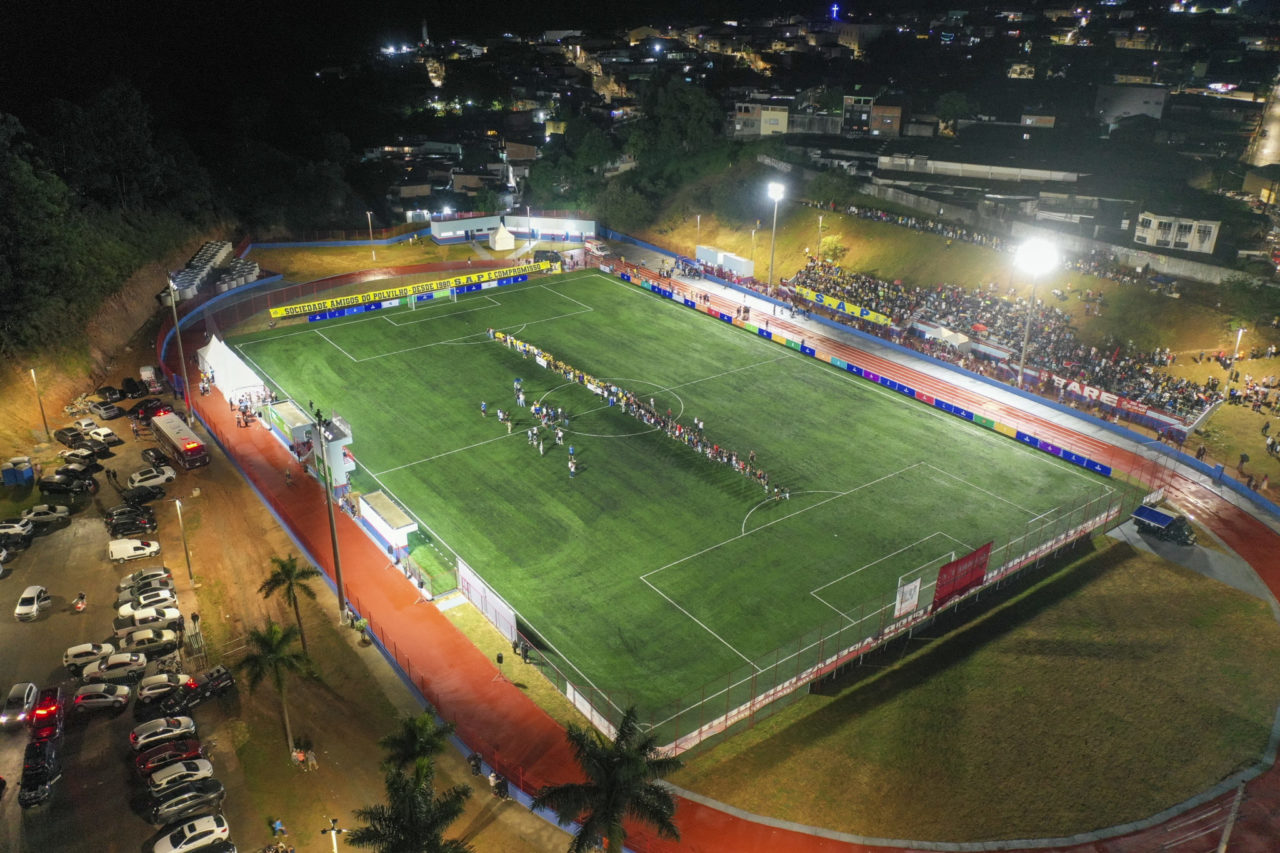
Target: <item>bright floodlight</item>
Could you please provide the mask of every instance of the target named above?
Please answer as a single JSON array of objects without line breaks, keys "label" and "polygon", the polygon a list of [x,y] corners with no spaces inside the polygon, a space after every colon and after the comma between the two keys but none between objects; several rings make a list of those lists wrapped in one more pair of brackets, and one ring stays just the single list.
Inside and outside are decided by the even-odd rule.
[{"label": "bright floodlight", "polygon": [[767,192],[769,199],[778,202],[784,197],[785,192],[785,188],[784,184],[777,182],[770,182],[767,186]]},{"label": "bright floodlight", "polygon": [[1056,246],[1050,241],[1040,238],[1031,238],[1020,245],[1016,251],[1015,258],[1015,265],[1023,272],[1033,276],[1039,276],[1052,270],[1058,262],[1059,255]]}]

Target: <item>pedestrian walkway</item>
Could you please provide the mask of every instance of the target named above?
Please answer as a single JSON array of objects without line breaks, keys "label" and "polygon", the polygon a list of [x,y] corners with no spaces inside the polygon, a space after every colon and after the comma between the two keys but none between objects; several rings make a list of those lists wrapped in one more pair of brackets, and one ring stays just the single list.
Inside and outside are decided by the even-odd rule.
[{"label": "pedestrian walkway", "polygon": [[[581,778],[559,725],[508,680],[495,677],[499,670],[431,604],[423,602],[399,572],[389,571],[386,557],[344,512],[337,515],[344,591],[394,661],[444,718],[456,722],[460,737],[521,789],[534,792],[542,785]],[[1173,502],[1191,511],[1255,569],[1273,594],[1280,590],[1280,561],[1274,560],[1280,536],[1240,507],[1175,467],[1154,467],[1148,454],[1086,423],[992,387],[854,336],[770,314],[771,326],[787,335],[803,336],[816,349],[878,371],[885,376],[981,412],[1109,463],[1118,471],[1141,471],[1156,477]],[[676,820],[684,840],[678,845],[636,828],[631,848],[648,853],[668,850],[749,853],[856,853],[886,850],[1034,849],[1079,853],[1126,853],[1159,849],[1170,839],[1172,811],[1151,828],[1128,827],[1115,838],[1101,840],[1106,831],[1055,843],[1003,842],[986,845],[945,845],[866,839],[754,817],[704,800],[680,797]],[[301,470],[286,448],[261,425],[237,429],[221,394],[192,399],[203,421],[316,565],[334,578],[323,488],[310,477],[296,476],[291,487],[281,473],[289,466]],[[1271,842],[1280,835],[1280,773],[1272,768],[1248,784],[1248,797],[1236,823],[1231,850],[1246,853],[1273,849]],[[742,294],[702,282],[685,282],[686,289],[708,288],[714,306],[730,314],[745,301]],[[772,311],[772,303],[747,295],[758,319]],[[203,340],[186,342],[191,353]]]}]

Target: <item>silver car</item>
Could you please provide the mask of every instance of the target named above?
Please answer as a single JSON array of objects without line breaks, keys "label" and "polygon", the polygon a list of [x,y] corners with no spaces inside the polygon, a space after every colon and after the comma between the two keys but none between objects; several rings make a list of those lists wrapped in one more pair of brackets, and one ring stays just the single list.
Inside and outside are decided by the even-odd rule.
[{"label": "silver car", "polygon": [[216,812],[225,796],[225,790],[221,782],[211,777],[178,784],[160,795],[150,811],[150,819],[153,824],[160,825],[172,823],[189,817]]}]

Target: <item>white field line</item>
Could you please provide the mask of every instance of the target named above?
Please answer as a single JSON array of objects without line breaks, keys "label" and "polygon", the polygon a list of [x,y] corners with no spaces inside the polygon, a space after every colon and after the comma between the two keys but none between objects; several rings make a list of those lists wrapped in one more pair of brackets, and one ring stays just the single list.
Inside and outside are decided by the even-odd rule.
[{"label": "white field line", "polygon": [[[393,317],[407,312],[402,311],[384,315],[380,318],[397,327],[406,327],[432,321],[440,320],[475,312],[489,310],[498,307],[503,307],[503,303],[499,302],[487,294],[481,294],[489,304],[458,311],[453,311],[446,313],[436,313],[406,322],[397,322]],[[422,309],[413,309],[406,313],[416,313],[424,310],[429,311],[429,307]],[[435,298],[429,302],[436,302]]]},{"label": "white field line", "polygon": [[[746,527],[747,523],[754,512],[767,504],[776,502],[770,498],[766,498],[750,509],[744,517],[741,527],[741,531],[744,535],[747,532]],[[804,490],[795,492],[797,496],[804,494],[829,494],[838,495],[842,493],[834,490]]]},{"label": "white field line", "polygon": [[892,552],[887,553],[875,560],[817,587],[810,590],[810,594],[816,597],[819,592],[830,586],[842,581],[895,556],[928,540],[940,535],[945,535],[940,530],[931,534]]},{"label": "white field line", "polygon": [[323,332],[318,329],[314,329],[313,331],[332,346],[347,357],[354,363],[359,361],[359,360],[350,355],[347,351],[327,337]]},{"label": "white field line", "polygon": [[517,437],[524,434],[523,432],[519,434],[512,432],[497,437],[447,451],[377,472],[374,476],[383,475],[452,455],[499,441]]},{"label": "white field line", "polygon": [[[361,362],[370,361],[438,346],[460,342],[481,335],[485,335],[485,331],[481,331],[452,339],[434,342],[371,356],[360,360]],[[538,320],[522,323],[521,328],[540,323],[563,319],[592,311],[595,309],[589,309],[569,312]]]},{"label": "white field line", "polygon": [[278,389],[283,392],[285,388],[277,382],[248,355],[242,348],[243,345],[238,344],[233,347],[243,358],[249,361],[257,371]]},{"label": "white field line", "polygon": [[642,576],[640,580],[647,585],[687,617],[745,661],[749,665],[759,672],[760,668],[745,655],[699,619],[695,617],[684,608]]},{"label": "white field line", "polygon": [[995,500],[1002,502],[1027,514],[1034,517],[1040,517],[1034,515],[1034,510],[1030,509],[988,490],[971,483],[964,479],[930,463],[925,463],[931,468],[938,473],[954,480],[975,491],[980,492]]}]

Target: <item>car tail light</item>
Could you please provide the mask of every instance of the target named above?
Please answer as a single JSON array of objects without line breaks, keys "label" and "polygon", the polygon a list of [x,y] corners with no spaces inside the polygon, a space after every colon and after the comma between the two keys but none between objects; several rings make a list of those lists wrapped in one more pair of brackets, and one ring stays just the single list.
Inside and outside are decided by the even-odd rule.
[{"label": "car tail light", "polygon": [[197,689],[199,685],[197,681],[193,678],[189,678],[184,684],[183,686],[189,689]]}]

